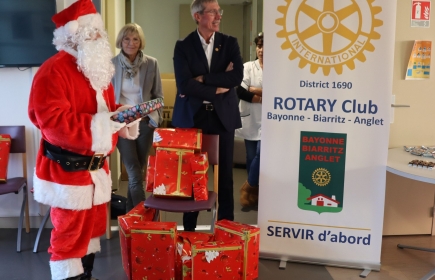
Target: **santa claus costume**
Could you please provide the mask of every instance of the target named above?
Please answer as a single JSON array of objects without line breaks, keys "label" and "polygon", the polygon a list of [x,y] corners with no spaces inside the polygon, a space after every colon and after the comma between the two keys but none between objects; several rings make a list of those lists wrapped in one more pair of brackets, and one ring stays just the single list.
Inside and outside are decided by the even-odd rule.
[{"label": "santa claus costume", "polygon": [[90,0],[79,0],[64,10],[53,16],[52,20],[56,25],[53,42],[60,52],[48,59],[39,69],[34,78],[30,95],[28,111],[30,119],[41,132],[42,138],[37,157],[33,184],[35,201],[51,206],[51,219],[54,227],[51,234],[51,244],[48,250],[51,255],[50,264],[52,279],[91,279],[94,253],[100,250],[100,236],[106,232],[106,204],[111,198],[111,177],[106,157],[113,151],[117,142],[118,132],[128,139],[134,139],[138,133],[137,125],[127,128],[122,124],[111,121],[110,117],[119,106],[115,104],[113,89],[110,83],[114,70],[110,60],[112,55],[101,17]]}]

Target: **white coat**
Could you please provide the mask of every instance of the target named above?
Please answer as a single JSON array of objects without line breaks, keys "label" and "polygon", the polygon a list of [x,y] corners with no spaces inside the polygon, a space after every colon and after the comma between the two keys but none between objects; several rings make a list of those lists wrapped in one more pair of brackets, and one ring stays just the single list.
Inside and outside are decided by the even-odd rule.
[{"label": "white coat", "polygon": [[[236,129],[235,135],[244,139],[251,140],[260,140],[261,136],[261,119],[262,103],[252,103],[242,100],[240,100],[239,106],[242,124],[242,128]],[[251,87],[255,87],[262,88],[262,81],[263,71],[260,66],[259,60],[244,63],[244,76],[242,81],[241,86],[247,90]]]}]

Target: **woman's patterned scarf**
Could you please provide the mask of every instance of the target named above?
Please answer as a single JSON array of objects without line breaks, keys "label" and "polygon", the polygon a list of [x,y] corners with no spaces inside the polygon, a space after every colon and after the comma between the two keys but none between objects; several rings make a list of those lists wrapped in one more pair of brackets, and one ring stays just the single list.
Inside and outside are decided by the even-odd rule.
[{"label": "woman's patterned scarf", "polygon": [[121,66],[124,71],[125,78],[131,79],[132,80],[135,76],[137,73],[143,61],[143,52],[139,50],[134,61],[132,62],[125,56],[123,52],[122,51],[120,57],[119,55]]}]

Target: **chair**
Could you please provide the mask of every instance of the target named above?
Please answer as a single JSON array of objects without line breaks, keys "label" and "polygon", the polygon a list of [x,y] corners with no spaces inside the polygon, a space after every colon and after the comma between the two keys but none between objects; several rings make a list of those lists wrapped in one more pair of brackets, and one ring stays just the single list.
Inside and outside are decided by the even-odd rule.
[{"label": "chair", "polygon": [[214,173],[213,178],[213,191],[208,192],[208,201],[180,200],[156,197],[152,195],[146,199],[144,203],[145,207],[153,208],[157,210],[156,217],[159,217],[159,211],[176,212],[192,212],[205,210],[212,211],[211,232],[214,232],[214,225],[217,219],[218,197],[218,180],[219,164],[218,166],[219,158],[219,135],[210,135],[202,134],[202,152],[207,152],[209,162],[209,166],[213,166]]},{"label": "chair", "polygon": [[37,253],[38,251],[39,243],[42,232],[43,228],[44,229],[47,222],[50,216],[51,207],[49,207],[40,225],[38,230],[37,237],[36,237],[34,246],[33,253]]},{"label": "chair", "polygon": [[23,199],[20,216],[18,228],[17,243],[17,252],[21,252],[21,236],[23,224],[24,215],[25,215],[26,233],[30,232],[29,210],[28,199],[27,182],[26,145],[25,130],[25,126],[0,126],[0,134],[9,134],[11,137],[11,142],[10,153],[22,153],[22,163],[23,167],[22,171],[23,177],[18,177],[8,178],[6,184],[0,184],[0,195],[8,194],[13,193],[17,194],[23,189]]}]

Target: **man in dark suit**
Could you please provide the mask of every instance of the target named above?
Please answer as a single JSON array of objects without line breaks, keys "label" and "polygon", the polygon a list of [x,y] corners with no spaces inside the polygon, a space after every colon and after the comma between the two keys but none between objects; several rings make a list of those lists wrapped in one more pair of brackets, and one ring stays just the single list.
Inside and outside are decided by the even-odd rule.
[{"label": "man in dark suit", "polygon": [[[176,127],[188,128],[192,127],[202,129],[203,134],[219,134],[219,171],[218,220],[225,219],[234,220],[233,176],[232,167],[234,144],[234,133],[236,129],[241,127],[241,123],[235,87],[241,84],[243,76],[243,64],[236,38],[218,32],[223,12],[216,0],[193,0],[191,7],[191,14],[197,24],[197,29],[181,40],[177,41],[174,52],[174,68],[177,87],[177,94],[173,114],[172,124]],[[184,229],[188,231],[195,231],[198,212],[184,213],[183,221]]]}]

